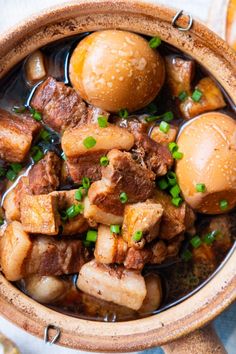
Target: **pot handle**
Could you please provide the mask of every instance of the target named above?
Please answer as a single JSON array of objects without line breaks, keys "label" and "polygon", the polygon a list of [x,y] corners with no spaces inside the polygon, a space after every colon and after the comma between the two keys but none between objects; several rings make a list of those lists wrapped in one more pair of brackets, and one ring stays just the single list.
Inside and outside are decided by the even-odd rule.
[{"label": "pot handle", "polygon": [[193,332],[172,342],[162,346],[162,348],[166,354],[223,354],[227,354],[227,353],[224,347],[214,329],[211,325],[207,325],[209,326],[204,327]]}]

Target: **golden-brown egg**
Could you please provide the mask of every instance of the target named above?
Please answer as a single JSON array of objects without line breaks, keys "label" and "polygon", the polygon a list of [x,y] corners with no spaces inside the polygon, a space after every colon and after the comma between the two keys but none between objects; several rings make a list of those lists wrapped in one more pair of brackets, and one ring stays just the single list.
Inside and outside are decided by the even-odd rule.
[{"label": "golden-brown egg", "polygon": [[[217,112],[212,112],[201,115],[187,123],[180,133],[177,143],[180,151],[184,154],[182,159],[177,162],[176,171],[179,184],[185,200],[194,209],[200,212],[210,214],[218,214],[229,210],[236,206],[236,124],[235,120],[225,114]],[[206,191],[199,192],[196,188],[202,189]],[[197,184],[204,185],[198,187]]]},{"label": "golden-brown egg", "polygon": [[69,73],[72,85],[80,94],[84,100],[107,111],[116,112],[125,108],[129,111],[134,111],[145,106],[155,98],[163,84],[165,76],[165,69],[163,60],[157,51],[150,48],[147,40],[136,34],[124,31],[112,30],[94,32],[82,40],[75,49],[70,60]]}]

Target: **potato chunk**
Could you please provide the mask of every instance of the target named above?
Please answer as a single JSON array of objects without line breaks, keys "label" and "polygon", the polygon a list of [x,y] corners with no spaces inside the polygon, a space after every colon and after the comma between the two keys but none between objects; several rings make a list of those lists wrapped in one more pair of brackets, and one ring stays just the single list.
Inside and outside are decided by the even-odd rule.
[{"label": "potato chunk", "polygon": [[[159,228],[163,212],[163,208],[161,204],[149,201],[144,202],[125,206],[124,219],[122,230],[122,234],[124,239],[128,244],[129,248],[133,246],[138,248],[143,247],[146,241],[149,242],[153,241],[158,235],[159,231]],[[133,238],[137,231],[142,231],[142,239],[137,243]]]},{"label": "potato chunk", "polygon": [[6,228],[2,238],[0,240],[0,261],[2,270],[6,278],[11,281],[16,281],[24,276],[24,262],[26,258],[30,252],[32,247],[32,243],[28,234],[24,230],[21,224],[16,221],[12,221]]},{"label": "potato chunk", "polygon": [[25,195],[22,199],[20,203],[21,216],[21,220],[23,228],[26,232],[39,234],[54,235],[58,234],[59,231],[60,219],[57,209],[57,199],[55,195],[49,195]]},{"label": "potato chunk", "polygon": [[[93,124],[87,124],[72,129],[66,130],[62,137],[62,148],[68,158],[78,157],[85,154],[89,152],[94,152],[102,150],[109,150],[113,149],[130,150],[134,143],[134,139],[133,135],[126,130],[117,126],[109,124],[106,128],[101,128],[97,125]],[[94,146],[88,149],[84,144],[84,140],[88,137],[92,137],[96,142]]]},{"label": "potato chunk", "polygon": [[105,211],[101,209],[97,206],[90,203],[90,201],[88,197],[86,197],[84,201],[84,217],[90,221],[90,223],[95,223],[93,224],[99,223],[107,225],[116,224],[122,224],[123,220],[123,216],[115,215],[111,213]]},{"label": "potato chunk", "polygon": [[77,283],[78,288],[83,291],[98,298],[116,303],[116,304],[125,306],[132,309],[137,310],[141,307],[147,292],[145,282],[140,272],[127,270],[121,266],[117,267],[110,267],[106,265],[97,263],[94,259],[90,262],[83,265],[80,271]]},{"label": "potato chunk", "polygon": [[180,109],[185,119],[190,119],[201,114],[205,112],[212,111],[225,107],[226,103],[225,102],[222,94],[219,88],[213,80],[209,77],[204,77],[206,78],[201,79],[196,87],[202,94],[201,98],[197,103],[189,96],[185,101],[180,104]]},{"label": "potato chunk", "polygon": [[101,224],[98,228],[98,235],[96,243],[95,250],[94,254],[97,261],[101,263],[107,264],[116,263],[123,263],[125,259],[127,253],[128,247],[127,243],[123,240],[121,236],[117,236],[110,231],[110,227]]},{"label": "potato chunk", "polygon": [[26,115],[20,116],[13,115],[6,111],[0,109],[0,158],[7,161],[12,162],[22,162],[28,154],[34,136],[38,133],[41,126],[40,124],[30,117]]}]

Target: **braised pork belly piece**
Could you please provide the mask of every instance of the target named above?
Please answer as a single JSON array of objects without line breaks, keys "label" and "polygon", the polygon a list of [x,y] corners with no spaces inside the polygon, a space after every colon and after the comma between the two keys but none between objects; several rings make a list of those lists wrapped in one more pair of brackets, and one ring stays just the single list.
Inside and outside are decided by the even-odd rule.
[{"label": "braised pork belly piece", "polygon": [[180,105],[180,109],[183,116],[187,120],[195,117],[203,113],[216,110],[225,107],[226,103],[225,102],[221,91],[215,82],[209,77],[205,77],[199,81],[195,88],[201,97],[196,101],[191,97],[187,97]]},{"label": "braised pork belly piece", "polygon": [[61,82],[57,82],[54,78],[48,77],[37,89],[30,103],[33,108],[42,113],[43,117],[43,120],[49,127],[58,132],[63,132],[67,128],[76,126],[80,121],[85,119],[87,114],[87,109],[86,105],[82,99],[74,89],[68,86]]},{"label": "braised pork belly piece", "polygon": [[166,132],[166,133],[160,130],[160,125],[158,125],[154,127],[153,128],[151,131],[150,137],[156,142],[163,145],[167,146],[169,143],[174,142],[175,142],[177,136],[178,130],[178,128],[172,125],[171,124],[168,132]]},{"label": "braised pork belly piece", "polygon": [[[89,177],[93,182],[101,178],[101,169],[100,158],[106,155],[109,150],[113,149],[130,150],[134,143],[134,137],[126,130],[111,124],[107,125],[107,127],[102,128],[97,124],[86,124],[73,129],[70,129],[65,132],[62,137],[62,148],[66,156],[67,160],[66,160],[71,177],[77,183],[81,183],[83,177]],[[89,138],[93,142],[92,146],[87,145],[87,141],[89,144]]]},{"label": "braised pork belly piece", "polygon": [[167,74],[167,82],[171,91],[173,97],[177,97],[183,92],[190,93],[191,89],[191,83],[194,76],[195,70],[195,64],[193,60],[187,59],[182,58],[175,55],[170,55],[165,57],[166,70]]},{"label": "braised pork belly piece", "polygon": [[43,194],[47,194],[51,192],[56,190],[59,186],[60,182],[59,178],[62,164],[61,159],[53,152],[48,152],[43,159],[33,166],[28,175],[29,179],[29,187],[32,193],[36,195]]},{"label": "braised pork belly piece", "polygon": [[122,216],[124,209],[124,203],[122,203],[122,193],[127,199],[128,203],[143,202],[152,195],[154,191],[154,182],[155,176],[151,171],[141,166],[133,160],[130,153],[118,151],[114,149],[109,152],[107,156],[110,164],[102,169],[102,180],[93,183],[90,188],[88,194],[91,204],[94,204],[103,210],[114,214]]},{"label": "braised pork belly piece", "polygon": [[0,158],[9,162],[17,162],[19,163],[25,160],[29,151],[34,137],[40,132],[41,124],[35,121],[31,116],[26,114],[17,116],[10,113],[0,108]]}]

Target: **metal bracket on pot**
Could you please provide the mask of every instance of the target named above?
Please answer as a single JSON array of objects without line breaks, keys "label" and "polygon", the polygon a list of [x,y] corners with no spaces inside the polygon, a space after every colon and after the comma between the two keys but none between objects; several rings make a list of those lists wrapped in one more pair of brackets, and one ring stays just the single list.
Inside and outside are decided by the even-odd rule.
[{"label": "metal bracket on pot", "polygon": [[[54,325],[50,324],[46,326],[44,330],[44,340],[45,344],[47,344],[51,345],[55,343],[56,343],[56,342],[59,338],[61,334],[61,332],[60,328]],[[52,339],[49,339],[49,332],[50,330],[54,330],[56,332],[53,338],[52,336]]]},{"label": "metal bracket on pot", "polygon": [[175,16],[174,16],[172,20],[171,25],[181,31],[186,31],[190,30],[193,24],[193,18],[191,14],[187,13],[186,12],[186,16],[188,17],[188,25],[186,27],[182,27],[178,25],[177,24],[178,19],[182,17],[183,15],[184,17],[184,12],[185,11],[181,10],[177,12]]}]

